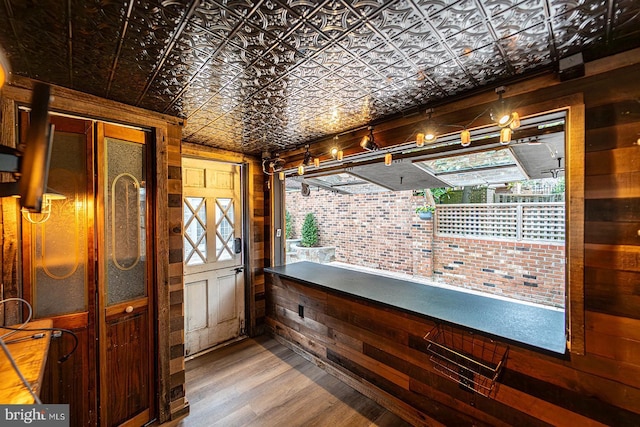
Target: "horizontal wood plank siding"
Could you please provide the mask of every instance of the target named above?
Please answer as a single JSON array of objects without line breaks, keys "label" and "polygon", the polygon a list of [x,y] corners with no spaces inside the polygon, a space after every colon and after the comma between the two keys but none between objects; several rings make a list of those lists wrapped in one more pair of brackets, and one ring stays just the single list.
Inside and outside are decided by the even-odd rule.
[{"label": "horizontal wood plank siding", "polygon": [[[422,336],[435,325],[428,319],[271,275],[267,279],[267,320],[271,331],[300,349],[314,355],[327,365],[375,389],[380,389],[422,413],[426,419],[449,425],[640,425],[640,300],[640,105],[639,64],[635,64],[577,80],[546,87],[531,86],[519,93],[523,105],[551,105],[555,99],[577,93],[584,94],[585,120],[584,130],[585,158],[580,173],[584,180],[584,230],[584,259],[568,258],[568,269],[584,262],[584,273],[578,279],[584,290],[584,300],[575,301],[584,321],[573,326],[585,351],[559,357],[511,343],[505,369],[492,399],[466,392],[433,370]],[[305,306],[305,318],[298,316],[297,305]]]}]

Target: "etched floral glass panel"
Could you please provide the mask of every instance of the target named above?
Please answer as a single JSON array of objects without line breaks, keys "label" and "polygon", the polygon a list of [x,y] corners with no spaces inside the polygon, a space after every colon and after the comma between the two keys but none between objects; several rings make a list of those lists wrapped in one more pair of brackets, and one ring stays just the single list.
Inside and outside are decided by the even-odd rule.
[{"label": "etched floral glass panel", "polygon": [[106,144],[107,180],[105,187],[105,205],[107,260],[107,305],[114,304],[146,295],[146,271],[145,238],[146,207],[144,181],[145,183],[145,154],[143,145],[105,137]]},{"label": "etched floral glass panel", "polygon": [[87,269],[88,257],[87,242],[86,157],[85,135],[56,131],[53,143],[47,192],[53,192],[65,196],[65,200],[52,200],[50,217],[45,223],[31,225],[32,237],[32,262],[35,317],[46,317],[87,311]]}]

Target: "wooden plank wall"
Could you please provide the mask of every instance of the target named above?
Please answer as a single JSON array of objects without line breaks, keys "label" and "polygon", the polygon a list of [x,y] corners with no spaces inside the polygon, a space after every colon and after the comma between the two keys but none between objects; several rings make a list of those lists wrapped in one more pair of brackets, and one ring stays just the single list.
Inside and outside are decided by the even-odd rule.
[{"label": "wooden plank wall", "polygon": [[[546,102],[558,97],[582,92],[585,106],[584,217],[584,275],[577,280],[585,289],[576,295],[581,324],[573,325],[577,343],[585,348],[563,358],[511,344],[505,369],[495,395],[491,399],[467,392],[435,372],[426,353],[423,335],[435,325],[428,320],[353,298],[349,298],[269,275],[267,279],[267,322],[271,331],[281,340],[417,425],[529,425],[584,426],[607,425],[625,426],[640,425],[640,215],[640,84],[637,78],[640,73],[636,50],[635,64],[604,72],[601,63],[586,68],[598,71],[582,79],[546,86],[520,89],[527,103]],[[581,263],[583,253],[568,260],[570,268]],[[304,318],[298,316],[298,304],[305,306]]]},{"label": "wooden plank wall", "polygon": [[[156,226],[157,274],[156,278],[158,350],[158,419],[162,421],[179,416],[188,410],[188,405],[184,397],[184,378],[182,292],[182,252],[181,229],[182,214],[181,207],[180,146],[182,120],[166,115],[156,113],[60,87],[52,86],[53,100],[51,106],[52,110],[80,117],[89,117],[147,128],[155,130],[157,153],[156,159],[157,193]],[[22,238],[19,225],[20,215],[15,198],[0,199],[2,210],[0,230],[3,240],[2,265],[3,297],[23,295],[19,249]],[[4,86],[0,92],[1,122],[0,144],[14,147],[16,139],[15,131],[17,122],[15,115],[17,103],[27,105],[30,101],[33,81],[14,75],[11,84]],[[55,374],[55,381],[74,383],[70,378],[86,375],[73,370],[72,360],[89,357],[88,349],[81,347],[64,368]],[[0,321],[6,324],[16,324],[21,318],[18,304],[7,306]],[[93,424],[97,421],[95,415],[84,414]],[[71,390],[80,395],[87,394],[86,390]],[[49,357],[53,364],[57,360],[55,352]]]},{"label": "wooden plank wall", "polygon": [[163,384],[163,397],[168,401],[162,401],[162,396],[159,417],[161,422],[179,417],[188,412],[189,406],[185,396],[184,324],[184,298],[182,222],[183,218],[182,193],[181,148],[181,127],[172,125],[168,127],[167,140],[167,153],[168,181],[167,192],[169,248],[168,257],[168,301],[162,301],[159,297],[158,308],[168,310],[168,314],[159,315],[159,338],[165,340],[160,342],[158,348],[167,354],[168,366],[160,366],[159,379],[164,382],[169,377],[168,384]]}]

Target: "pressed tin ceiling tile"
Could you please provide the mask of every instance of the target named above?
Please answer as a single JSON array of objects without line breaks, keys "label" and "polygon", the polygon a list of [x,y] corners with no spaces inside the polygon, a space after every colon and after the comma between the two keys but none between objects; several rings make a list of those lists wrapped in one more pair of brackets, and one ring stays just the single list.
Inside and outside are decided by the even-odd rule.
[{"label": "pressed tin ceiling tile", "polygon": [[635,0],[328,0],[315,2],[295,0],[41,0],[37,2],[6,0],[0,5],[0,44],[8,57],[14,73],[149,109],[188,118],[182,138],[190,142],[257,155],[266,150],[282,150],[364,126],[417,107],[424,108],[449,96],[497,85],[525,73],[553,69],[561,57],[584,50],[590,60],[622,49],[640,46],[640,4]]}]

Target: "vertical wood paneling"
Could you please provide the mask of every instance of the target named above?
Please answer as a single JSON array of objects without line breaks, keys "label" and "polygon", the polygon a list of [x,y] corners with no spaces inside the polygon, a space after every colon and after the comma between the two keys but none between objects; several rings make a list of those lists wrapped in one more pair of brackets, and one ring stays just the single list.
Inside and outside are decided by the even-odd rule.
[{"label": "vertical wood paneling", "polygon": [[[19,236],[20,215],[16,199],[10,198],[0,198],[2,233],[1,275],[0,294],[0,299],[13,298],[20,296],[19,284],[20,272],[18,261],[20,243]],[[13,100],[0,96],[0,145],[15,148],[16,144],[16,129],[17,119]],[[12,325],[20,322],[20,303],[7,303],[0,306],[0,325]],[[13,177],[8,173],[2,172],[0,176],[0,182],[9,182],[14,181]]]},{"label": "vertical wood paneling", "polygon": [[[118,319],[114,322],[107,320],[106,327],[106,367],[105,372],[109,374],[99,380],[107,383],[107,388],[111,397],[119,396],[116,398],[102,397],[101,406],[107,405],[106,413],[108,418],[101,420],[104,425],[113,426],[118,425],[138,414],[141,408],[147,408],[149,404],[149,391],[147,387],[148,382],[149,362],[148,354],[138,349],[147,348],[149,338],[148,323],[148,312],[144,312]],[[126,395],[126,399],[120,397]]]},{"label": "vertical wood paneling", "polygon": [[161,367],[160,381],[164,396],[160,410],[159,418],[161,422],[179,417],[188,412],[189,406],[185,399],[184,368],[184,351],[174,351],[184,345],[183,257],[182,234],[182,183],[181,160],[181,126],[169,125],[167,131],[165,144],[166,150],[166,176],[167,180],[165,204],[158,210],[164,210],[166,220],[164,228],[165,232],[168,237],[166,257],[167,269],[165,299],[157,302],[164,315],[158,317],[161,321],[159,333],[163,338],[158,348],[165,358]]},{"label": "vertical wood paneling", "polygon": [[67,334],[63,334],[60,338],[55,338],[51,340],[41,395],[41,400],[45,402],[68,403],[70,411],[70,417],[74,425],[91,425],[96,422],[91,417],[91,411],[95,411],[92,404],[92,398],[95,398],[95,386],[89,387],[90,374],[88,370],[90,355],[89,346],[90,340],[86,328],[72,330],[78,338],[78,346],[76,350],[66,361],[60,362],[61,358],[71,351],[74,343],[72,338]]}]

